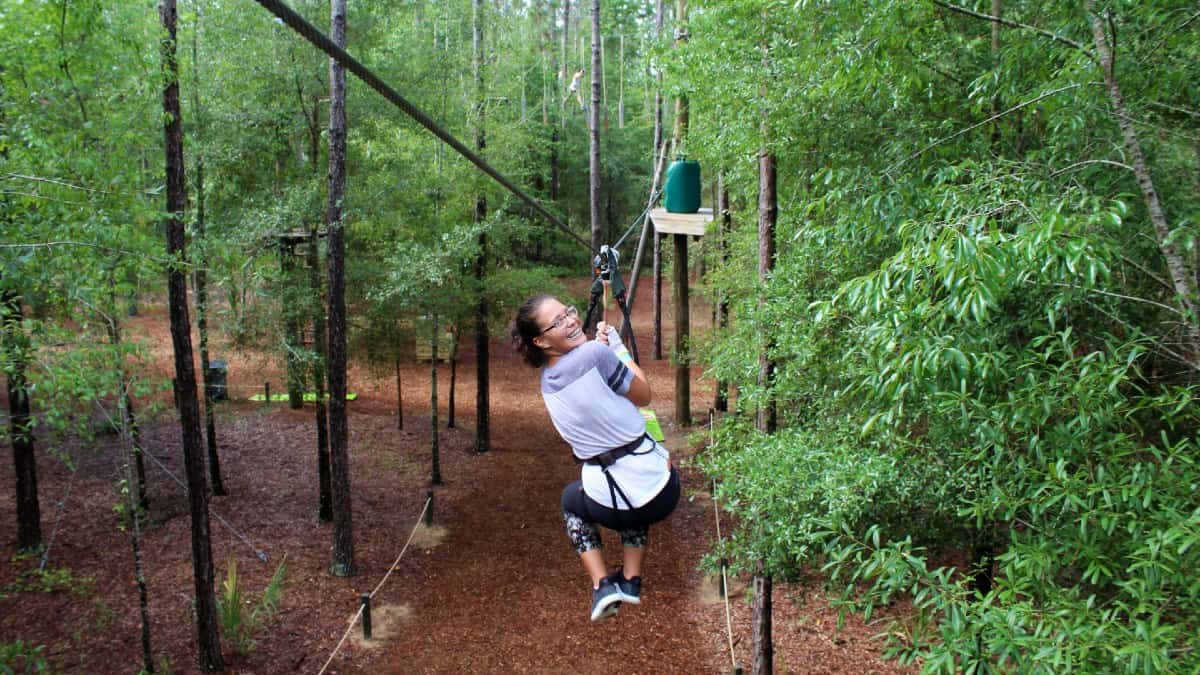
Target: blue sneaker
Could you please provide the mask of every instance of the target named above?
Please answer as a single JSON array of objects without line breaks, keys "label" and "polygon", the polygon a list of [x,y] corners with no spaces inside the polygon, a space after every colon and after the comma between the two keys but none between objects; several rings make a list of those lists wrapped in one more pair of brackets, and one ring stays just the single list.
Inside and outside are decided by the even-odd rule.
[{"label": "blue sneaker", "polygon": [[593,591],[593,601],[590,616],[591,622],[617,615],[620,606],[622,595],[616,584],[607,577],[601,581],[599,588]]},{"label": "blue sneaker", "polygon": [[615,585],[620,596],[621,601],[636,605],[640,604],[641,577],[637,576],[632,579],[626,579],[623,574],[623,570],[619,569],[609,576],[605,577],[604,581]]}]

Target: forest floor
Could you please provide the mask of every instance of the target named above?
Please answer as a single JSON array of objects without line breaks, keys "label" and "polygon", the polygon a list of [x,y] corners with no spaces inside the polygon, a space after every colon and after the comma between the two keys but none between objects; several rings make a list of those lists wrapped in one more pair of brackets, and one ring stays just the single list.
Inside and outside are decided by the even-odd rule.
[{"label": "forest floor", "polygon": [[[751,610],[746,579],[730,579],[732,657],[724,604],[713,578],[700,569],[700,560],[715,539],[715,518],[706,480],[688,460],[702,448],[688,445],[687,432],[673,426],[672,365],[650,359],[650,299],[638,297],[635,327],[656,398],[653,404],[683,478],[684,496],[672,517],[651,531],[642,606],[625,606],[615,619],[589,622],[590,585],[562,530],[558,496],[579,471],[551,425],[538,391],[536,371],[525,366],[499,338],[491,345],[491,452],[475,454],[474,349],[464,344],[456,374],[454,428],[448,428],[449,367],[439,367],[440,404],[438,441],[444,485],[435,487],[433,527],[418,524],[430,485],[430,366],[411,362],[401,365],[403,428],[398,430],[396,376],[392,367],[351,364],[348,388],[359,396],[348,405],[356,575],[346,579],[330,575],[332,527],[317,522],[317,474],[312,404],[298,410],[247,401],[268,380],[280,392],[283,383],[272,356],[223,348],[214,353],[228,362],[231,400],[216,407],[222,478],[229,495],[211,498],[212,545],[218,593],[230,561],[236,560],[239,586],[253,607],[279,564],[286,564],[286,587],[277,613],[262,618],[251,646],[238,655],[229,635],[222,637],[228,673],[318,673],[359,673],[725,673],[751,664]],[[16,556],[14,481],[11,461],[0,473],[0,656],[16,643],[37,646],[55,673],[133,673],[141,667],[140,619],[130,540],[116,512],[122,453],[115,435],[92,441],[40,441],[38,471],[43,537],[51,546],[43,572],[36,557]],[[196,672],[190,527],[183,475],[179,426],[168,404],[142,420],[150,508],[142,545],[149,600],[151,649],[159,672]],[[817,589],[776,583],[774,619],[775,667],[781,673],[856,673],[910,672],[881,659],[883,624],[866,625],[851,615],[840,629],[837,615]],[[165,306],[150,305],[129,322],[129,338],[143,341],[168,378],[172,359]],[[373,640],[364,642],[359,624],[343,639],[363,593],[372,593]],[[705,421],[713,387],[693,373],[692,418]],[[611,566],[619,562],[619,541],[606,531],[606,554]],[[706,323],[706,312],[693,310],[693,326]],[[672,326],[664,316],[664,340],[669,347]]]}]

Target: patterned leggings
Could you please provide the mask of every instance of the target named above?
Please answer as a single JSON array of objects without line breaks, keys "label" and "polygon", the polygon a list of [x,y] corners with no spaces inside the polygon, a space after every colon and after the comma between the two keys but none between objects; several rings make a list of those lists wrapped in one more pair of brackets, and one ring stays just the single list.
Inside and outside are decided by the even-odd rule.
[{"label": "patterned leggings", "polygon": [[602,505],[587,497],[583,491],[581,481],[573,481],[564,488],[562,496],[562,510],[567,535],[575,551],[579,554],[602,547],[599,526],[603,526],[618,532],[623,546],[638,548],[647,547],[649,526],[666,518],[674,509],[680,494],[679,476],[672,467],[670,480],[660,493],[645,505],[636,509],[618,511]]}]

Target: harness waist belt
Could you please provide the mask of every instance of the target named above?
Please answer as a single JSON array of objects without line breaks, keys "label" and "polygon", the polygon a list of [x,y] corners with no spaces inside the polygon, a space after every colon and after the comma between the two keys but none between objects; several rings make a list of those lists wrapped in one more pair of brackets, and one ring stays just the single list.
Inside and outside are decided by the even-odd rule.
[{"label": "harness waist belt", "polygon": [[582,459],[576,458],[576,461],[583,464],[589,464],[604,467],[608,467],[624,456],[634,453],[643,443],[647,439],[654,440],[645,432],[642,436],[626,444],[587,459]]}]

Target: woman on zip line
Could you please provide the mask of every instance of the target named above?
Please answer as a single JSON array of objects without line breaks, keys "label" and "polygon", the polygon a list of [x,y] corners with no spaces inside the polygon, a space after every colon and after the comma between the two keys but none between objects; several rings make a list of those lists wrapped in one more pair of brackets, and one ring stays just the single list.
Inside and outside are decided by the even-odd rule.
[{"label": "woman on zip line", "polygon": [[[541,368],[541,391],[555,428],[571,447],[576,461],[582,464],[581,478],[565,486],[561,502],[566,533],[592,581],[593,595],[590,616],[592,621],[616,615],[621,603],[640,604],[641,576],[649,526],[666,518],[674,510],[680,494],[679,476],[670,462],[668,450],[647,435],[645,419],[637,407],[648,405],[652,396],[647,378],[622,343],[617,330],[603,321],[598,324],[596,340],[588,340],[577,310],[548,295],[537,295],[521,306],[510,329],[513,346],[530,366]],[[619,532],[623,547],[623,566],[610,575],[606,571],[598,525]]]}]

